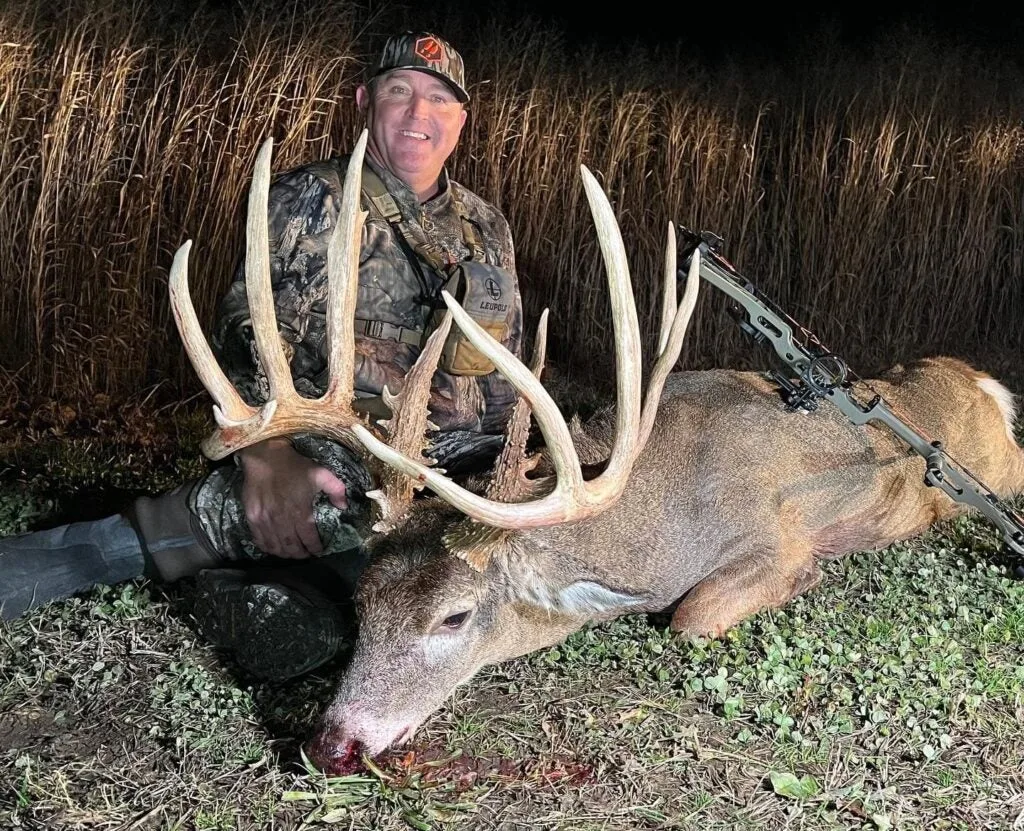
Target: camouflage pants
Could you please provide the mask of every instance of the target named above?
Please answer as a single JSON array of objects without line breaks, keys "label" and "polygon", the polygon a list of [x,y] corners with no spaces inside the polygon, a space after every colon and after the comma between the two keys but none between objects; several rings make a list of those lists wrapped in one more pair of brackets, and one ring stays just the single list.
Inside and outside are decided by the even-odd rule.
[{"label": "camouflage pants", "polygon": [[[323,556],[349,551],[359,547],[370,534],[371,519],[370,500],[364,495],[372,486],[370,476],[357,454],[336,442],[306,433],[291,438],[297,451],[329,469],[345,483],[348,495],[348,508],[335,508],[323,494],[319,494],[314,504],[314,517],[323,547]],[[240,468],[232,463],[215,468],[191,487],[188,498],[188,508],[206,537],[205,546],[220,557],[231,561],[256,560],[265,556],[252,542],[241,496],[243,476]],[[450,474],[481,471],[490,465],[502,444],[502,436],[461,431],[434,434],[429,453]]]},{"label": "camouflage pants", "polygon": [[[348,508],[340,509],[332,505],[324,494],[319,494],[314,504],[314,517],[323,547],[323,556],[358,548],[369,533],[370,518],[369,501],[364,494],[370,487],[369,475],[357,455],[340,444],[319,437],[303,434],[292,438],[297,451],[329,469],[345,483],[348,494]],[[220,556],[232,561],[261,559],[264,555],[252,542],[241,496],[243,477],[241,469],[237,465],[229,464],[216,467],[192,487],[188,499],[188,507],[207,538],[208,546]]]}]

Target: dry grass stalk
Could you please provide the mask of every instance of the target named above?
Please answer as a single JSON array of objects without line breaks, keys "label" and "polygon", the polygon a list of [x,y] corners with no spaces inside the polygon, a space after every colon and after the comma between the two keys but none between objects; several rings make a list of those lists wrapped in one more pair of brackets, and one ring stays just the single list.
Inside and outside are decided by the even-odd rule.
[{"label": "dry grass stalk", "polygon": [[[456,176],[502,206],[512,220],[529,319],[550,306],[560,320],[549,349],[552,363],[585,365],[610,343],[598,253],[576,178],[581,162],[598,172],[612,197],[627,239],[647,338],[653,339],[661,234],[670,219],[724,235],[729,257],[779,303],[863,369],[928,351],[1016,345],[1023,309],[1022,85],[1015,70],[947,48],[938,63],[923,45],[906,38],[872,56],[819,52],[814,67],[698,70],[671,53],[652,53],[616,63],[593,51],[574,52],[557,34],[531,25],[488,22],[462,32],[453,20],[449,36],[464,47],[475,80],[468,133],[452,164]],[[193,295],[202,320],[209,321],[240,256],[241,211],[252,158],[263,137],[274,135],[279,168],[346,150],[359,126],[351,100],[365,56],[356,50],[366,29],[394,29],[386,8],[369,21],[354,7],[334,6],[291,18],[257,10],[242,19],[197,17],[175,34],[142,11],[99,0],[64,14],[46,14],[42,5],[0,10],[0,158],[5,198],[0,204],[6,234],[0,245],[0,320],[6,334],[0,365],[11,389],[70,398],[100,392],[119,395],[165,378],[186,395],[196,387],[170,326],[165,281],[171,253],[186,236],[210,257],[195,264]],[[756,363],[740,334],[720,314],[721,298],[704,296],[682,361],[689,366]]]}]

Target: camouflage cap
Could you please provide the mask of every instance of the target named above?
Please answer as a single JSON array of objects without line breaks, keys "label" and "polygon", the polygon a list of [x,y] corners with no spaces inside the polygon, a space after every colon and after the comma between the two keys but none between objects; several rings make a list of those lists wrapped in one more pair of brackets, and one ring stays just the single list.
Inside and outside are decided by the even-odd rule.
[{"label": "camouflage cap", "polygon": [[447,82],[460,102],[467,103],[470,99],[465,87],[464,63],[461,55],[445,40],[433,34],[424,32],[407,32],[389,38],[371,77],[376,77],[386,72],[398,69],[411,69],[427,72]]}]

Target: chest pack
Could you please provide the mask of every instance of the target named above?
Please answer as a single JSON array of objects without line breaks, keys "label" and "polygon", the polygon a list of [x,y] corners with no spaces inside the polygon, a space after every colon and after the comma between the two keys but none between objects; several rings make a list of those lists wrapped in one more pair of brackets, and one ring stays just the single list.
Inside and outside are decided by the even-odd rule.
[{"label": "chest pack", "polygon": [[[416,224],[408,221],[378,175],[366,164],[362,173],[362,193],[372,213],[388,222],[424,288],[425,302],[431,308],[424,332],[414,332],[379,321],[356,320],[356,333],[422,346],[443,318],[446,307],[441,296],[441,289],[448,291],[480,326],[499,342],[507,345],[515,295],[514,276],[504,268],[487,263],[478,232],[460,199],[452,192],[453,203],[461,219],[464,243],[470,252],[470,260],[455,261]],[[456,375],[476,376],[490,374],[496,368],[457,328],[453,326],[445,342],[439,364],[444,371]],[[425,266],[438,278],[429,282],[423,272]]]}]

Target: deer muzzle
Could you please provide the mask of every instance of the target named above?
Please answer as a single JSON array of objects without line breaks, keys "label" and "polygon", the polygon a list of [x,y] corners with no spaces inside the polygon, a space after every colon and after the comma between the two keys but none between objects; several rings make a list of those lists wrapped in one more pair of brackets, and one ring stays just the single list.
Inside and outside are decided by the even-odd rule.
[{"label": "deer muzzle", "polygon": [[362,755],[374,757],[391,747],[405,742],[412,736],[419,722],[412,723],[407,719],[396,720],[383,717],[373,712],[373,708],[365,706],[358,701],[351,701],[340,705],[336,704],[329,708],[322,719],[314,736],[308,743],[306,749],[307,754],[320,771],[332,775],[343,775],[352,772],[360,767]]}]

